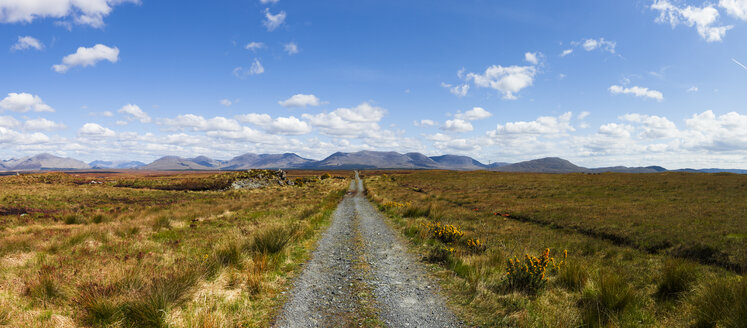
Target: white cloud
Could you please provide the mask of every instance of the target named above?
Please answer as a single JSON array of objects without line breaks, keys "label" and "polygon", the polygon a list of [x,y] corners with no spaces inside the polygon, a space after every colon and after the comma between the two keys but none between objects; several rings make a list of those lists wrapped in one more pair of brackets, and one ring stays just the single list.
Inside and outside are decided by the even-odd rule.
[{"label": "white cloud", "polygon": [[679,132],[674,123],[666,118],[661,116],[638,114],[635,113],[631,114],[625,114],[619,118],[622,120],[641,124],[643,131],[640,136],[644,138],[655,139],[659,138],[674,137],[679,135]]},{"label": "white cloud", "polygon": [[740,19],[747,21],[747,1],[743,0],[719,0],[719,6],[725,9],[727,12],[729,14]]},{"label": "white cloud", "polygon": [[260,0],[260,3],[263,4],[268,4],[270,3],[274,4],[278,2],[280,0]]},{"label": "white cloud", "polygon": [[139,106],[131,104],[127,104],[118,110],[118,112],[127,115],[129,121],[137,120],[143,123],[151,123],[151,118],[148,114],[141,110]]},{"label": "white cloud", "polygon": [[[709,4],[703,7],[693,7],[695,6],[679,7],[674,5],[667,0],[657,0],[651,5],[651,9],[659,11],[659,15],[655,22],[664,23],[669,23],[673,28],[680,24],[682,24],[690,27],[695,26],[700,36],[708,42],[721,41],[728,30],[732,29],[734,25],[716,26],[719,15],[718,11],[713,5]],[[736,9],[734,6],[728,8]]]},{"label": "white cloud", "polygon": [[659,91],[653,90],[643,87],[635,86],[628,88],[623,87],[618,85],[613,85],[608,88],[610,93],[615,94],[631,94],[637,97],[644,97],[654,99],[658,101],[663,101],[663,94]]},{"label": "white cloud", "polygon": [[682,143],[683,147],[694,149],[702,149],[715,152],[724,151],[744,151],[747,147],[747,115],[742,115],[735,112],[731,112],[717,117],[712,111],[708,110],[700,114],[696,114],[686,121],[687,130],[683,132]]},{"label": "white cloud", "polygon": [[368,103],[363,103],[353,108],[339,108],[334,111],[327,113],[322,113],[314,115],[310,114],[304,114],[301,116],[313,126],[320,129],[323,134],[342,137],[363,137],[372,135],[380,131],[378,123],[383,117],[386,112],[384,108],[373,106]]},{"label": "white cloud", "polygon": [[544,55],[540,52],[536,52],[532,53],[530,52],[526,52],[525,55],[525,61],[526,61],[534,65],[540,64],[539,63],[539,62]]},{"label": "white cloud", "polygon": [[300,120],[294,116],[286,117],[280,117],[273,119],[267,114],[260,114],[250,113],[252,114],[247,114],[237,117],[238,120],[244,122],[248,122],[261,127],[267,132],[272,134],[293,135],[300,135],[309,133],[312,129],[308,123]]},{"label": "white cloud", "polygon": [[[96,28],[101,28],[104,24],[102,19],[110,14],[114,6],[124,3],[140,3],[140,0],[4,0],[0,2],[0,23],[15,23],[19,22],[30,23],[37,18],[63,18],[71,16],[74,22],[78,24],[89,25]],[[61,22],[69,25],[69,22]]]},{"label": "white cloud", "polygon": [[99,139],[109,137],[113,137],[117,134],[112,130],[95,123],[85,123],[78,131],[78,135],[85,138],[92,139]]},{"label": "white cloud", "polygon": [[241,131],[242,129],[238,121],[219,116],[210,119],[206,119],[202,116],[191,114],[184,115],[179,115],[175,118],[171,119],[164,119],[159,122],[159,124],[165,125],[171,128],[179,130],[186,129],[196,131]]},{"label": "white cloud", "polygon": [[634,130],[634,127],[628,125],[612,123],[601,125],[597,133],[607,136],[617,138],[629,138]]},{"label": "white cloud", "polygon": [[557,117],[545,116],[540,117],[533,121],[528,121],[508,122],[504,125],[498,124],[496,130],[489,131],[488,135],[492,137],[504,136],[535,135],[558,135],[568,133],[576,130],[569,124],[572,117],[572,112],[567,112]]},{"label": "white cloud", "polygon": [[300,107],[315,106],[320,106],[322,103],[319,98],[312,94],[296,94],[288,99],[277,102],[282,106],[288,108]]},{"label": "white cloud", "polygon": [[733,58],[732,57],[732,61],[742,68],[746,70],[747,70],[747,66],[746,66],[740,62]]},{"label": "white cloud", "polygon": [[245,47],[245,49],[253,51],[255,51],[257,50],[265,47],[265,44],[261,42],[249,42]]},{"label": "white cloud", "polygon": [[116,63],[119,59],[119,49],[116,47],[112,48],[101,44],[97,44],[92,48],[79,47],[75,53],[65,56],[62,60],[62,64],[53,65],[54,70],[59,73],[64,73],[72,67],[79,66],[85,67],[90,66],[95,66],[98,61],[107,60],[112,63]]},{"label": "white cloud", "polygon": [[286,15],[285,11],[281,11],[277,14],[273,15],[269,10],[269,8],[265,8],[265,15],[266,19],[263,23],[265,27],[266,27],[268,31],[273,31],[283,24],[286,18]]},{"label": "white cloud", "polygon": [[466,96],[469,90],[470,86],[471,85],[467,84],[452,86],[451,84],[443,83],[442,81],[441,86],[448,89],[449,89],[450,93],[451,93],[459,97],[461,97]]},{"label": "white cloud", "polygon": [[584,112],[579,113],[577,117],[577,119],[582,120],[589,116],[590,114],[590,112],[586,111],[582,111]]},{"label": "white cloud", "polygon": [[441,128],[443,130],[454,132],[468,132],[474,130],[473,126],[470,122],[460,119],[456,119],[452,120],[447,120]]},{"label": "white cloud", "polygon": [[458,119],[471,121],[484,119],[493,115],[484,109],[480,107],[475,107],[471,110],[467,111],[463,113],[457,113],[454,117]]},{"label": "white cloud", "polygon": [[18,121],[14,118],[10,116],[0,116],[0,127],[9,128],[9,129],[17,127],[20,125],[19,121]]},{"label": "white cloud", "polygon": [[427,119],[423,119],[423,120],[413,122],[414,126],[421,127],[430,127],[438,125],[439,124],[435,121]]},{"label": "white cloud", "polygon": [[252,75],[258,75],[264,73],[264,68],[258,59],[255,58],[250,68],[236,67],[233,71],[233,75],[239,78],[245,78]]},{"label": "white cloud", "polygon": [[36,95],[32,95],[28,93],[9,93],[7,97],[0,101],[0,112],[7,110],[17,112],[26,112],[30,111],[39,112],[54,112],[54,109],[48,105],[44,103],[40,97]]},{"label": "white cloud", "polygon": [[32,130],[49,131],[57,129],[63,129],[67,127],[61,123],[57,123],[53,121],[42,118],[34,119],[25,121],[24,125],[24,129],[28,130]]},{"label": "white cloud", "polygon": [[25,145],[43,144],[50,141],[49,137],[41,133],[25,134],[0,126],[0,144]]},{"label": "white cloud", "polygon": [[221,99],[219,103],[224,106],[228,107],[232,105],[234,103],[231,100],[227,99]]},{"label": "white cloud", "polygon": [[473,81],[476,86],[481,87],[487,87],[497,90],[503,94],[505,99],[516,99],[518,98],[514,95],[523,89],[532,85],[537,71],[534,66],[511,66],[505,67],[498,65],[494,65],[487,68],[483,74],[469,73],[465,76],[467,81]]},{"label": "white cloud", "polygon": [[573,54],[573,49],[565,49],[567,50],[563,50],[560,55],[562,57],[564,57],[571,54],[572,52]]},{"label": "white cloud", "polygon": [[584,50],[588,51],[592,51],[597,49],[611,53],[615,54],[616,42],[608,41],[603,38],[599,39],[586,39],[581,42],[575,43],[580,45]]},{"label": "white cloud", "polygon": [[291,42],[284,45],[284,49],[289,55],[293,55],[299,53],[299,50],[297,44],[293,42]]},{"label": "white cloud", "polygon": [[699,88],[697,86],[693,86],[687,89],[688,94],[689,93],[694,93],[699,91]]},{"label": "white cloud", "polygon": [[265,144],[282,144],[284,140],[281,136],[269,135],[247,127],[241,127],[241,129],[236,131],[225,131],[227,130],[209,131],[205,135],[215,138],[228,139],[236,141],[251,142]]},{"label": "white cloud", "polygon": [[19,36],[17,42],[9,48],[13,51],[24,50],[32,48],[38,50],[42,50],[45,46],[38,40],[30,36]]}]

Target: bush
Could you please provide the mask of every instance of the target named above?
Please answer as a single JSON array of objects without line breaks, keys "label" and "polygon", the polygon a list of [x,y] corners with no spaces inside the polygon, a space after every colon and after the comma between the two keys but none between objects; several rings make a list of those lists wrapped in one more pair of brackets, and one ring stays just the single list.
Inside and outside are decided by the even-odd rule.
[{"label": "bush", "polygon": [[700,287],[692,301],[694,318],[696,327],[727,327],[740,328],[747,327],[747,279],[743,277],[740,279],[729,279],[723,278],[713,280]]},{"label": "bush", "polygon": [[486,245],[479,239],[474,238],[470,238],[465,241],[465,245],[468,250],[472,253],[479,254],[485,252],[486,248]]},{"label": "bush", "polygon": [[[506,284],[509,289],[523,291],[529,293],[535,293],[544,287],[547,282],[547,272],[548,267],[556,270],[564,264],[563,260],[556,264],[553,258],[550,257],[550,250],[548,247],[539,258],[526,254],[525,258],[522,262],[517,258],[507,260],[507,265]],[[564,259],[568,252],[564,252]]]},{"label": "bush", "polygon": [[571,262],[561,268],[558,273],[557,279],[557,283],[562,286],[572,291],[581,290],[584,286],[588,280],[589,274],[585,267],[580,264],[575,262]]},{"label": "bush", "polygon": [[437,245],[431,248],[430,248],[425,258],[426,261],[433,263],[448,263],[451,257],[455,252],[454,248],[446,247],[441,245]]},{"label": "bush", "polygon": [[328,173],[324,173],[324,174],[320,176],[321,181],[322,180],[325,180],[331,178],[331,175]]},{"label": "bush", "polygon": [[428,222],[420,225],[434,238],[444,243],[448,243],[458,241],[464,234],[457,226],[453,225],[437,223]]},{"label": "bush", "polygon": [[679,298],[682,293],[689,291],[692,284],[697,279],[697,267],[690,263],[680,260],[669,259],[665,262],[661,272],[661,275],[658,281],[656,294],[657,298],[665,300]]},{"label": "bush", "polygon": [[637,298],[635,292],[627,283],[624,277],[608,271],[604,271],[599,274],[595,286],[585,289],[578,303],[581,311],[582,320],[586,326],[595,327],[610,326],[617,322],[626,314],[630,312],[634,309]]},{"label": "bush", "polygon": [[280,226],[275,226],[263,230],[254,235],[252,247],[255,251],[266,254],[274,254],[279,252],[283,249],[293,236],[293,230]]}]

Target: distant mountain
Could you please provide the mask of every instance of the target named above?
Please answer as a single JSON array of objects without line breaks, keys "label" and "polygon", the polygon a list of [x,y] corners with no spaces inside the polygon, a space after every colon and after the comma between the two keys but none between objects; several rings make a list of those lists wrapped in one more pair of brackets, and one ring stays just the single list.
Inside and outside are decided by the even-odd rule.
[{"label": "distant mountain", "polygon": [[141,167],[138,169],[151,170],[210,170],[215,168],[199,164],[189,159],[176,156],[165,156],[151,163]]},{"label": "distant mountain", "polygon": [[440,168],[437,162],[421,154],[417,153],[402,154],[395,152],[360,151],[353,153],[336,152],[323,160],[305,165],[306,168],[323,169],[387,169],[391,168],[408,169],[436,169]]},{"label": "distant mountain", "polygon": [[708,169],[684,169],[676,170],[674,171],[691,172],[713,173],[730,173],[743,174],[747,174],[747,170],[743,169],[726,169],[710,168]]},{"label": "distant mountain", "polygon": [[495,162],[490,164],[489,163],[486,167],[489,169],[492,169],[508,165],[512,164],[513,163],[503,162]]},{"label": "distant mountain", "polygon": [[457,170],[476,170],[487,169],[487,166],[480,162],[472,158],[467,156],[451,155],[443,155],[439,156],[434,156],[429,158],[437,163],[441,167],[446,169]]},{"label": "distant mountain", "polygon": [[591,172],[598,173],[612,172],[621,173],[652,173],[663,172],[656,168],[662,168],[660,167],[634,167],[617,166],[613,167],[609,167],[597,168],[590,169]]},{"label": "distant mountain", "polygon": [[9,170],[41,170],[64,169],[87,169],[91,167],[84,162],[70,158],[60,157],[45,153],[19,159],[13,159],[3,162],[4,169]]},{"label": "distant mountain", "polygon": [[95,169],[132,169],[141,167],[146,165],[145,163],[137,161],[107,161],[98,160],[90,162],[88,165],[92,168]]},{"label": "distant mountain", "polygon": [[258,154],[248,153],[236,157],[224,163],[221,169],[228,170],[245,170],[255,168],[289,168],[302,167],[307,164],[314,162],[314,160],[303,158],[293,153],[275,154]]},{"label": "distant mountain", "polygon": [[527,172],[550,173],[571,173],[586,172],[590,170],[578,166],[566,160],[555,157],[548,157],[545,158],[521,162],[498,167],[492,170],[506,172]]},{"label": "distant mountain", "polygon": [[204,166],[209,168],[213,168],[217,169],[223,166],[225,162],[223,161],[212,159],[205,156],[198,156],[198,157],[187,159],[188,160],[199,165]]}]

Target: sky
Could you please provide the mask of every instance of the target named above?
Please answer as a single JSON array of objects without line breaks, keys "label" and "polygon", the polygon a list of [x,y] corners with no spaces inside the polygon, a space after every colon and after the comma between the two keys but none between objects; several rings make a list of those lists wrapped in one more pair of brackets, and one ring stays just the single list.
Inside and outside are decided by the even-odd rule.
[{"label": "sky", "polygon": [[149,162],[166,155],[228,159],[246,153],[294,153],[317,160],[339,151],[367,150],[469,155],[483,162],[516,162],[555,155],[588,167],[661,165],[667,168],[747,168],[747,0],[521,1],[458,0],[450,1],[331,0],[309,1],[292,0],[192,1],[152,0],[0,0],[0,159],[18,158],[43,152],[85,160],[137,160]]}]

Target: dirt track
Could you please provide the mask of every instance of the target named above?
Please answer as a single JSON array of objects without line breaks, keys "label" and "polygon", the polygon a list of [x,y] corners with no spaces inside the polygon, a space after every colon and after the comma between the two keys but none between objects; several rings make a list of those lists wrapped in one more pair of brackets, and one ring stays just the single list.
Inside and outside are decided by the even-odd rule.
[{"label": "dirt track", "polygon": [[447,309],[438,294],[436,286],[427,278],[421,265],[410,255],[380,214],[363,195],[363,185],[356,172],[356,180],[352,182],[348,193],[333,214],[332,225],[325,231],[304,271],[295,283],[288,300],[277,320],[275,327],[346,327],[378,324],[390,327],[460,327],[458,319]]}]

